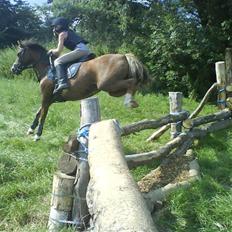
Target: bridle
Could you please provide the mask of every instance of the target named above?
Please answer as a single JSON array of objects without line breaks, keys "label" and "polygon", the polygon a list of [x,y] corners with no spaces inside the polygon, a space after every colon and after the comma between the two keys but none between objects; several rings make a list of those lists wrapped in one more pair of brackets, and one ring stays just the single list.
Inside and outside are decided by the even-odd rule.
[{"label": "bridle", "polygon": [[[31,64],[27,65],[18,64],[21,66],[22,70],[29,69],[29,68],[33,68],[34,70],[34,67],[38,64],[45,58],[44,54],[41,53],[39,59]],[[25,49],[26,48],[22,48],[22,54],[20,51],[22,57],[23,53],[24,55]],[[47,53],[46,56],[48,55]]]},{"label": "bridle", "polygon": [[22,72],[23,70],[32,68],[34,70],[36,74],[38,79],[39,79],[39,76],[37,71],[36,70],[36,66],[40,63],[46,60],[46,62],[43,63],[47,63],[47,56],[49,55],[49,62],[50,60],[50,55],[48,54],[40,53],[40,56],[38,60],[34,61],[34,62],[27,65],[23,64],[22,63],[22,56],[23,56],[25,52],[25,48],[21,48],[20,52],[18,54],[18,62],[13,64],[12,68],[11,69],[14,73],[18,74]]}]

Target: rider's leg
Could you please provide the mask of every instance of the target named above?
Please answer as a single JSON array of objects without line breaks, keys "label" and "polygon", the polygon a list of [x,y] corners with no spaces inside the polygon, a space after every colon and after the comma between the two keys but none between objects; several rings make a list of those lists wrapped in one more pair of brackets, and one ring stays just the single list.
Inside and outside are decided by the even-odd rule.
[{"label": "rider's leg", "polygon": [[58,81],[58,87],[54,90],[54,94],[59,92],[69,87],[68,83],[67,74],[67,65],[76,61],[82,57],[89,54],[90,52],[87,48],[83,47],[85,48],[78,48],[73,51],[70,52],[61,56],[55,60],[54,64],[56,69]]},{"label": "rider's leg", "polygon": [[56,89],[55,89],[53,93],[54,93],[54,94],[59,92],[69,87],[67,77],[67,72],[66,65],[58,64],[54,67],[56,68],[56,73],[58,80],[58,85]]}]

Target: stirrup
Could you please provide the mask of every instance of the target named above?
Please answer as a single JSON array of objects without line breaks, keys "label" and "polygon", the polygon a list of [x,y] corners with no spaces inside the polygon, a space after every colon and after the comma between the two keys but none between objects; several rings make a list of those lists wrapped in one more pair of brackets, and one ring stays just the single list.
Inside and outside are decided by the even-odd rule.
[{"label": "stirrup", "polygon": [[58,87],[54,89],[53,94],[56,94],[61,92],[65,89],[69,88],[69,85],[66,83],[58,85]]}]

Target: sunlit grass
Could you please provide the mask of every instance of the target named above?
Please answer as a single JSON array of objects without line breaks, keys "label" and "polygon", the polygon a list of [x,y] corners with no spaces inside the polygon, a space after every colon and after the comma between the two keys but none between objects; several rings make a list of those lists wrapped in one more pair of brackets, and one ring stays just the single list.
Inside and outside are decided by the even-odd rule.
[{"label": "sunlit grass", "polygon": [[[49,208],[53,174],[56,169],[57,160],[62,152],[62,147],[68,136],[79,127],[80,102],[70,102],[52,105],[49,112],[44,128],[44,132],[40,141],[36,143],[26,133],[40,104],[40,99],[38,83],[32,80],[19,78],[9,80],[0,78],[1,105],[0,110],[0,231],[20,231],[24,232],[35,231],[41,232],[46,230],[49,212]],[[171,195],[167,200],[163,213],[157,223],[161,231],[173,231],[177,232],[184,231],[190,232],[201,231],[207,232],[216,231],[232,231],[232,201],[231,197],[232,175],[232,134],[229,129],[222,132],[218,132],[202,139],[194,149],[201,167],[202,180],[192,185],[188,190],[179,190]],[[129,123],[145,119],[154,119],[166,115],[169,111],[168,96],[150,94],[144,95],[138,94],[136,98],[141,107],[131,110],[123,107],[123,98],[113,98],[104,93],[99,93],[99,97],[102,120],[114,118],[118,120],[122,126]],[[169,140],[169,132],[165,133],[162,138],[152,143],[147,143],[146,138],[150,136],[153,130],[148,130],[122,138],[125,153],[128,154],[154,150]],[[156,166],[157,161],[149,165],[137,168],[133,171],[133,175],[137,181]],[[185,99],[183,108],[192,112],[196,107],[198,103],[192,100]],[[217,111],[216,107],[208,105],[204,109],[203,115]]]}]

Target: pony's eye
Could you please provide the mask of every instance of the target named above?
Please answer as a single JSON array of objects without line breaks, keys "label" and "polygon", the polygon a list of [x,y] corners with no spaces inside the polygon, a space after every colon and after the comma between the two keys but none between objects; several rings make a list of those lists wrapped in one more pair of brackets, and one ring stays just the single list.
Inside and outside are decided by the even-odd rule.
[{"label": "pony's eye", "polygon": [[24,49],[22,49],[22,50],[18,52],[17,56],[20,57],[24,54]]}]

